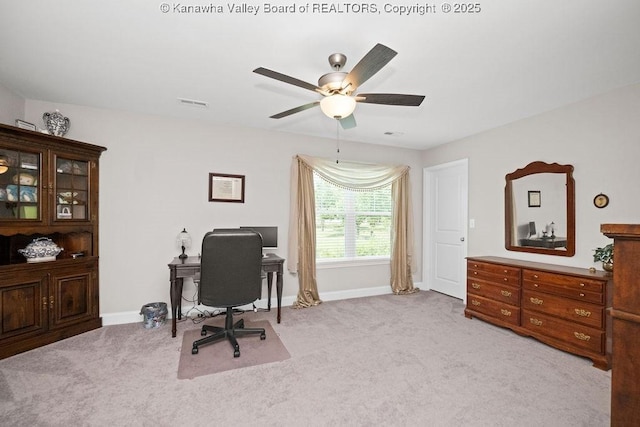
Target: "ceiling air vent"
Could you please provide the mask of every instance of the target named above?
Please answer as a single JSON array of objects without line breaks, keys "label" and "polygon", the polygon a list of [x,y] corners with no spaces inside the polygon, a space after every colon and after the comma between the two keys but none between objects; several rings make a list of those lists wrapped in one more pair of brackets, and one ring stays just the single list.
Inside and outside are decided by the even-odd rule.
[{"label": "ceiling air vent", "polygon": [[208,102],[204,101],[195,100],[182,98],[178,98],[178,101],[181,105],[194,107],[201,108],[208,108]]}]

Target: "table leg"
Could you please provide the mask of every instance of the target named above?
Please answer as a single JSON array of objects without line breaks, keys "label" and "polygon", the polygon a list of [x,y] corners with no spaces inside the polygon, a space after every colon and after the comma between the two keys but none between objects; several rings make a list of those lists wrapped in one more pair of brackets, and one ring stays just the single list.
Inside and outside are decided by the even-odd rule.
[{"label": "table leg", "polygon": [[172,326],[172,337],[176,337],[177,329],[176,323],[177,319],[181,319],[181,299],[183,287],[183,278],[174,278],[172,277],[171,281],[170,292],[171,304]]},{"label": "table leg", "polygon": [[273,272],[267,272],[268,295],[267,304],[268,306],[267,311],[270,311],[271,307],[272,283],[273,285]]},{"label": "table leg", "polygon": [[277,295],[277,323],[281,323],[281,302],[282,298],[283,282],[283,274],[280,270],[277,273],[276,287]]}]

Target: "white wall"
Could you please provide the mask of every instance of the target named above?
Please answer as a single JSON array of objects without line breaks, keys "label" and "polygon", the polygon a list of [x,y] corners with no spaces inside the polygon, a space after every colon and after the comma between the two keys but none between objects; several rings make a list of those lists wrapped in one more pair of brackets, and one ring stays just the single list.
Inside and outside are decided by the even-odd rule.
[{"label": "white wall", "polygon": [[[427,167],[462,158],[469,158],[469,219],[475,219],[475,227],[468,232],[468,255],[473,256],[489,255],[582,267],[601,266],[593,263],[593,249],[611,241],[600,233],[600,223],[638,223],[640,219],[640,200],[637,189],[640,178],[640,85],[633,85],[543,114],[494,129],[423,152],[423,166]],[[505,251],[504,246],[504,197],[505,175],[538,160],[547,163],[573,164],[576,193],[576,253],[574,257],[564,257]],[[594,196],[601,192],[610,196],[610,205],[603,209],[598,209],[592,203]]]},{"label": "white wall", "polygon": [[0,123],[11,125],[15,125],[15,119],[24,119],[25,109],[25,100],[21,97],[10,91],[0,84]]},{"label": "white wall", "polygon": [[[70,105],[62,105],[27,100],[23,119],[41,125],[42,113],[57,108],[72,119],[68,137],[107,146],[101,164],[101,253],[101,313],[108,316],[122,312],[135,313],[144,303],[169,300],[167,263],[176,255],[175,236],[185,226],[196,242],[211,228],[242,225],[279,225],[281,246],[276,252],[286,257],[289,193],[289,167],[292,156],[298,153],[327,157],[333,156],[336,143],[332,140],[237,128],[211,126],[203,123]],[[633,85],[531,118],[510,124],[423,152],[421,160],[415,151],[341,141],[341,158],[361,161],[408,164],[412,167],[413,200],[416,236],[422,236],[422,168],[464,158],[469,158],[469,219],[475,219],[476,227],[468,232],[468,255],[491,255],[585,267],[593,266],[591,250],[610,241],[599,233],[600,223],[637,223],[640,219],[640,200],[635,189],[640,179],[640,169],[637,165],[640,154],[640,85]],[[504,175],[537,160],[573,165],[576,184],[576,255],[570,258],[505,251],[504,246]],[[384,265],[318,270],[320,293],[343,291],[355,293],[360,288],[388,286],[389,268]],[[207,178],[209,171],[247,175],[246,204],[207,202]],[[0,121],[11,124],[20,112],[21,100],[0,87]],[[285,272],[284,295],[292,298],[297,292],[297,278]],[[597,210],[592,203],[593,197],[600,192],[609,194],[611,201],[607,208]],[[422,260],[421,239],[416,237],[416,260]],[[424,266],[419,265],[413,279],[420,282]]]},{"label": "white wall", "polygon": [[[275,252],[286,258],[289,208],[289,173],[293,156],[299,153],[322,157],[334,157],[336,140],[305,137],[243,128],[219,127],[199,122],[29,100],[26,104],[26,120],[37,123],[43,112],[58,109],[72,120],[67,137],[108,147],[101,158],[100,181],[100,304],[103,317],[120,313],[137,313],[143,304],[156,301],[169,302],[169,274],[167,264],[179,253],[174,241],[177,235],[185,226],[198,246],[205,232],[217,227],[236,227],[242,225],[275,225],[279,227],[279,247]],[[421,168],[419,151],[347,142],[342,139],[340,159],[410,165],[414,200],[414,217],[418,234],[421,229]],[[390,272],[387,265],[318,270],[318,284],[321,298],[328,292],[344,292],[348,295],[361,288],[384,287],[390,292],[389,280]],[[210,172],[246,175],[245,203],[213,203],[208,201],[208,176]],[[285,271],[283,296],[294,298],[298,289],[297,277]],[[194,289],[192,283],[186,283],[185,296],[192,296]],[[417,259],[421,259],[421,243],[416,241]],[[194,256],[199,252],[199,247],[187,251]],[[419,268],[414,278],[422,277]]]}]

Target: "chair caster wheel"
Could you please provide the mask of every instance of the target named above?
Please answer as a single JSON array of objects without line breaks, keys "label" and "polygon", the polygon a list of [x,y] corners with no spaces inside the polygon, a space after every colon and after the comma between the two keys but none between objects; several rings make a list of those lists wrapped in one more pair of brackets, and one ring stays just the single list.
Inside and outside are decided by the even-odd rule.
[{"label": "chair caster wheel", "polygon": [[203,329],[202,331],[201,329],[200,335],[202,336],[206,336],[207,332],[207,331]]},{"label": "chair caster wheel", "polygon": [[266,338],[266,334],[261,334],[260,337],[261,340],[265,340]]},{"label": "chair caster wheel", "polygon": [[240,352],[239,350],[235,350],[234,353],[234,358],[238,358],[240,356]]},{"label": "chair caster wheel", "polygon": [[198,354],[198,349],[197,347],[193,347],[191,352],[193,353],[191,354]]}]

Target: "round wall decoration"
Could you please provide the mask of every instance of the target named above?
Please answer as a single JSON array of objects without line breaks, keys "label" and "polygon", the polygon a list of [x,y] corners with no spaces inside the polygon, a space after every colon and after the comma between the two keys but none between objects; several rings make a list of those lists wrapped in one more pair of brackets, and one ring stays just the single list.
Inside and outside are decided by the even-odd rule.
[{"label": "round wall decoration", "polygon": [[597,195],[596,195],[593,200],[594,205],[598,208],[602,208],[606,207],[609,203],[609,198],[606,194],[601,193]]}]

